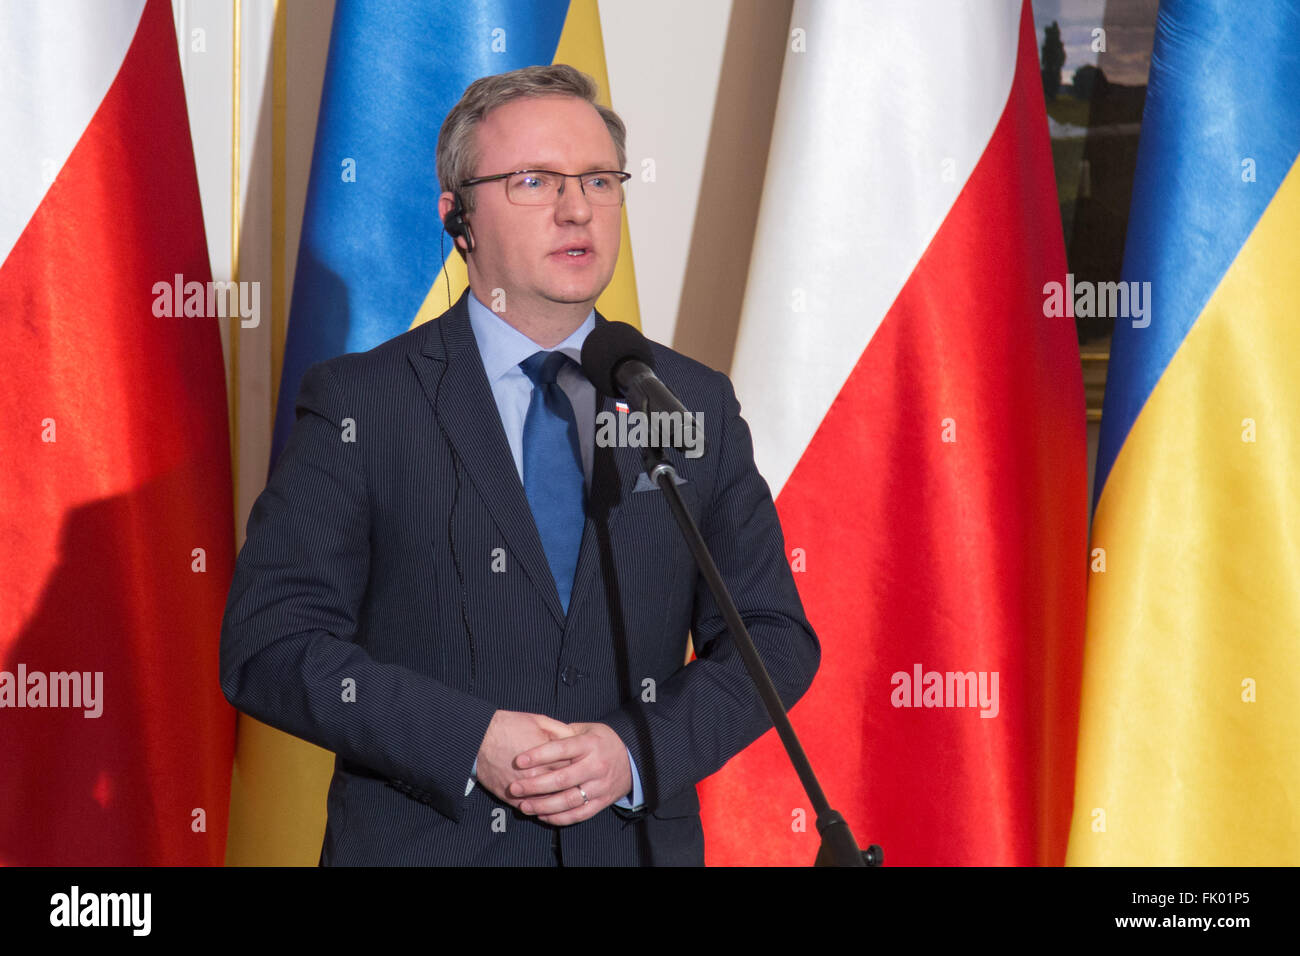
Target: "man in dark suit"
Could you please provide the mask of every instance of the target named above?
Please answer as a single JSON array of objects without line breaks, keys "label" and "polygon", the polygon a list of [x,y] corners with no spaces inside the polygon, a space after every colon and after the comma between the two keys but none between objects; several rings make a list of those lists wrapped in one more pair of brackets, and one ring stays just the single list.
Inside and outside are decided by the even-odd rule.
[{"label": "man in dark suit", "polygon": [[[615,402],[598,397],[574,361],[588,332],[605,321],[593,305],[612,277],[620,239],[625,132],[616,114],[595,104],[591,79],[566,66],[530,68],[478,80],[448,116],[439,139],[440,214],[469,266],[470,289],[444,315],[364,353],[317,363],[303,377],[294,431],[252,513],[228,601],[221,642],[222,691],[244,713],[336,752],[322,864],[701,864],[703,839],[695,786],[771,726],[660,491],[643,476],[639,449],[596,441],[596,414],[616,415]],[[669,451],[686,505],[700,526],[782,698],[791,706],[810,685],[820,653],[795,589],[770,492],[754,467],[750,435],[727,377],[657,344],[652,346],[658,375],[701,420],[710,444],[701,458]],[[689,632],[698,658],[684,664]]]}]

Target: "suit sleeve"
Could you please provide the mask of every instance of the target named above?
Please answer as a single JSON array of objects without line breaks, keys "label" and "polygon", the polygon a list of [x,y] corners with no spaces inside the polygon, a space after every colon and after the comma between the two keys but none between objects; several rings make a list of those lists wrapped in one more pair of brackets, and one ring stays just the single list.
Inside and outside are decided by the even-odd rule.
[{"label": "suit sleeve", "polygon": [[466,781],[495,707],[411,669],[373,660],[357,642],[359,615],[370,575],[370,518],[364,466],[358,441],[347,441],[345,399],[329,363],[319,363],[305,373],[297,402],[297,420],[270,480],[251,511],[246,542],[239,554],[223,622],[220,649],[220,672],[223,694],[234,707],[268,724],[316,744],[389,778],[393,785],[458,821],[466,803]]},{"label": "suit sleeve", "polygon": [[[701,531],[764,664],[788,710],[809,687],[820,661],[819,643],[805,616],[785,553],[784,539],[770,491],[754,465],[751,437],[729,379],[717,373],[725,387],[724,424],[717,445],[719,464],[711,501],[703,503]],[[692,633],[697,657],[658,687],[654,702],[635,697],[604,719],[625,742],[641,773],[647,808],[653,810],[722,766],[772,726],[704,578],[697,571]]]}]

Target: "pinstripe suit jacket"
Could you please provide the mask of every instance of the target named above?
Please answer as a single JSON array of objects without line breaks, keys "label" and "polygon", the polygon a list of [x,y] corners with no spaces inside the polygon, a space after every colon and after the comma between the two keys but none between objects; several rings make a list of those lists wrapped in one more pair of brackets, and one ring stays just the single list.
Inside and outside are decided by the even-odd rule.
[{"label": "pinstripe suit jacket", "polygon": [[[447,313],[369,351],[317,363],[303,375],[293,433],[251,515],[228,599],[221,638],[221,688],[233,706],[337,754],[328,799],[322,864],[551,864],[552,828],[507,807],[479,785],[466,795],[466,783],[491,717],[500,708],[610,725],[636,760],[645,793],[644,810],[605,809],[587,821],[559,829],[565,864],[702,864],[703,838],[695,786],[771,726],[660,491],[633,491],[641,467],[638,449],[595,447],[588,512],[568,615],[561,605],[486,377],[462,297]],[[710,444],[697,460],[669,453],[685,483],[680,486],[787,707],[805,692],[819,663],[819,646],[796,593],[770,491],[755,469],[749,432],[727,377],[656,343],[657,373],[703,421]],[[683,665],[688,632],[693,632],[698,659]],[[598,399],[597,410],[614,411],[613,401]]]}]

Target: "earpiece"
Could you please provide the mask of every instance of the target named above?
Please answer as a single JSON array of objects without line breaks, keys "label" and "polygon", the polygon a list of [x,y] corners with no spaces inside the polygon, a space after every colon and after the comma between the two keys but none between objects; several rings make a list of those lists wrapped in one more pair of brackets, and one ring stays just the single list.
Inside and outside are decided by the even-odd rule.
[{"label": "earpiece", "polygon": [[472,235],[466,216],[466,211],[459,193],[455,193],[455,205],[448,214],[444,222],[445,230],[454,240],[459,237],[464,237],[466,244],[466,253],[472,253],[474,246]]}]

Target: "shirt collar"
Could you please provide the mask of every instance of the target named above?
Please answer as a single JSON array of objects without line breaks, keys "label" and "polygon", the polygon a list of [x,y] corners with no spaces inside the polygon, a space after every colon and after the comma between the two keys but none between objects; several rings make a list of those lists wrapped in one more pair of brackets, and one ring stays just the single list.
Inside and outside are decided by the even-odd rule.
[{"label": "shirt collar", "polygon": [[[508,323],[500,316],[481,303],[471,291],[468,297],[469,318],[489,383],[494,383],[530,356],[544,349]],[[555,350],[562,351],[577,363],[581,365],[581,350],[587,336],[595,328],[595,310],[593,309],[578,328],[568,337],[556,346]]]}]

